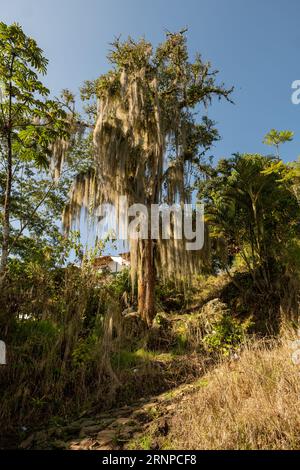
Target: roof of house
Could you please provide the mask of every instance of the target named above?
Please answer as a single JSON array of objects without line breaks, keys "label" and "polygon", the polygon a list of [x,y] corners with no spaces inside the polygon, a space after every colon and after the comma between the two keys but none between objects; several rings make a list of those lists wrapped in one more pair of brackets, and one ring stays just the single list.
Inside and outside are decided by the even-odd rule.
[{"label": "roof of house", "polygon": [[121,262],[122,265],[122,261],[125,261],[124,265],[125,264],[129,264],[130,258],[130,253],[123,253],[116,256],[111,255],[107,255],[96,258],[93,262],[93,266],[96,268],[99,268],[108,266],[110,262],[114,261],[115,262]]},{"label": "roof of house", "polygon": [[130,252],[125,252],[127,253],[121,253],[117,256],[119,256],[124,259],[128,261],[130,261]]},{"label": "roof of house", "polygon": [[100,256],[102,257],[95,258],[95,260],[93,262],[93,266],[97,268],[98,267],[106,266],[112,261],[111,256]]}]

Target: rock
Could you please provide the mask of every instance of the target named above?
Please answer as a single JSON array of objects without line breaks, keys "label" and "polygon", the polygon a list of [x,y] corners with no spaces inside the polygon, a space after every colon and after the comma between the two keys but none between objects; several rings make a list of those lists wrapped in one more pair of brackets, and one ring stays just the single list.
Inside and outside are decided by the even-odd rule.
[{"label": "rock", "polygon": [[73,442],[69,442],[68,447],[69,450],[79,450],[80,448],[80,441],[71,441]]},{"label": "rock", "polygon": [[102,446],[106,446],[112,443],[116,438],[116,431],[111,429],[107,430],[105,430],[100,432],[97,436],[97,440],[100,444]]},{"label": "rock", "polygon": [[88,438],[83,439],[78,441],[73,441],[68,444],[68,449],[73,450],[89,450],[93,444],[94,442],[94,441]]},{"label": "rock", "polygon": [[139,410],[135,410],[137,411],[133,412],[132,417],[137,420],[137,421],[141,423],[145,423],[149,421],[149,416],[147,412]]},{"label": "rock", "polygon": [[21,442],[21,443],[19,447],[21,448],[19,449],[29,449],[32,445],[34,441],[34,434],[29,435],[24,441]]},{"label": "rock", "polygon": [[78,433],[80,431],[81,427],[81,426],[80,422],[73,422],[75,423],[71,423],[63,428],[63,432],[64,432],[68,435],[72,435]]},{"label": "rock", "polygon": [[137,426],[137,424],[130,423],[129,425],[123,428],[122,427],[121,436],[123,440],[127,440],[135,433],[139,430],[139,426]]},{"label": "rock", "polygon": [[107,426],[103,422],[98,424],[86,427],[83,427],[80,431],[80,432],[79,436],[82,437],[90,435],[96,434],[101,431]]},{"label": "rock", "polygon": [[[87,420],[83,420],[77,423],[80,423],[80,427],[83,428],[84,428],[96,425],[98,424],[98,422],[94,420],[90,419],[85,419]],[[74,424],[77,422],[73,423]]]},{"label": "rock", "polygon": [[129,424],[132,423],[132,419],[128,418],[124,418],[120,417],[121,418],[116,419],[113,424],[112,426],[115,428],[117,427],[121,427]]},{"label": "rock", "polygon": [[111,446],[101,446],[101,444],[97,439],[96,442],[95,440],[91,446],[90,445],[90,450],[111,450]]}]

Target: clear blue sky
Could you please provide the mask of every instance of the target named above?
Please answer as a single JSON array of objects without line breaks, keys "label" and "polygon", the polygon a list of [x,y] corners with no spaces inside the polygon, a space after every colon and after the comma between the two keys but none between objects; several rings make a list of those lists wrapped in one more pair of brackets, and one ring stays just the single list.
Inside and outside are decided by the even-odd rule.
[{"label": "clear blue sky", "polygon": [[22,25],[26,33],[36,39],[49,60],[47,84],[56,95],[63,87],[76,91],[84,80],[94,78],[107,70],[106,52],[113,37],[121,34],[125,39],[129,34],[136,38],[143,36],[156,44],[163,39],[165,29],[175,31],[185,26],[189,27],[188,38],[191,55],[198,51],[220,71],[219,78],[229,86],[235,85],[234,105],[215,102],[208,115],[217,121],[222,138],[213,151],[216,157],[228,156],[234,152],[267,152],[267,148],[261,143],[264,134],[271,128],[290,129],[296,133],[294,142],[285,145],[284,156],[286,160],[296,159],[300,153],[300,105],[296,106],[291,103],[291,83],[300,77],[299,47],[300,43],[300,1],[294,0],[122,0],[1,0],[0,19],[8,23],[16,21]]}]

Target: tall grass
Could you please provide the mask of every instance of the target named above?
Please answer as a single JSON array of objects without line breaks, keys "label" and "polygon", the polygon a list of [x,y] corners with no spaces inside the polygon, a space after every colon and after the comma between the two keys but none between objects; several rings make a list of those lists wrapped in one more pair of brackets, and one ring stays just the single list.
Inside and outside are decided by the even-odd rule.
[{"label": "tall grass", "polygon": [[1,404],[0,409],[0,421],[3,434],[8,436],[10,432],[36,426],[43,421],[59,419],[69,416],[88,406],[95,400],[103,400],[110,395],[114,379],[110,369],[109,356],[106,352],[108,345],[103,341],[107,328],[106,319],[111,308],[116,314],[118,310],[107,288],[107,281],[88,268],[82,270],[71,268],[53,271],[48,271],[38,266],[26,267],[27,271],[11,274],[0,294],[0,316],[1,338],[6,341],[8,352],[8,364],[0,369]]},{"label": "tall grass", "polygon": [[199,390],[179,406],[176,414],[172,422],[170,439],[174,448],[191,449],[300,449],[300,371],[297,366],[292,363],[288,339],[283,340],[263,341],[248,344],[238,360],[232,361],[225,361],[207,375]]}]

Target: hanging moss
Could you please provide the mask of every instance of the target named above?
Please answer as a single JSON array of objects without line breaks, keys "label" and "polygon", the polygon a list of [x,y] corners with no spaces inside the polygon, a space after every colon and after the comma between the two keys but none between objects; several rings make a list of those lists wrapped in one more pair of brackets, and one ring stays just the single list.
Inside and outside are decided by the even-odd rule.
[{"label": "hanging moss", "polygon": [[[114,66],[113,70],[98,79],[92,88],[97,98],[97,115],[93,136],[95,151],[95,172],[82,175],[75,181],[71,195],[70,203],[64,215],[65,226],[70,227],[73,219],[79,218],[81,206],[92,206],[96,209],[101,203],[112,202],[119,212],[119,197],[123,195],[127,196],[129,205],[140,202],[150,208],[151,204],[189,202],[191,195],[191,185],[190,181],[193,164],[199,164],[199,147],[208,148],[216,137],[216,131],[207,119],[200,125],[195,123],[193,114],[189,109],[200,103],[207,105],[213,94],[228,97],[230,92],[214,84],[214,74],[209,73],[209,64],[203,64],[199,56],[194,63],[189,63],[185,35],[180,33],[167,35],[166,41],[153,53],[151,44],[143,40],[136,43],[131,39],[123,43],[118,40],[114,42],[109,58]],[[157,240],[154,253],[157,269],[162,276],[181,280],[199,269],[209,257],[209,245],[199,252],[186,252],[185,240],[172,240]],[[141,240],[130,240],[131,264],[132,276],[142,276],[143,245]]]}]

